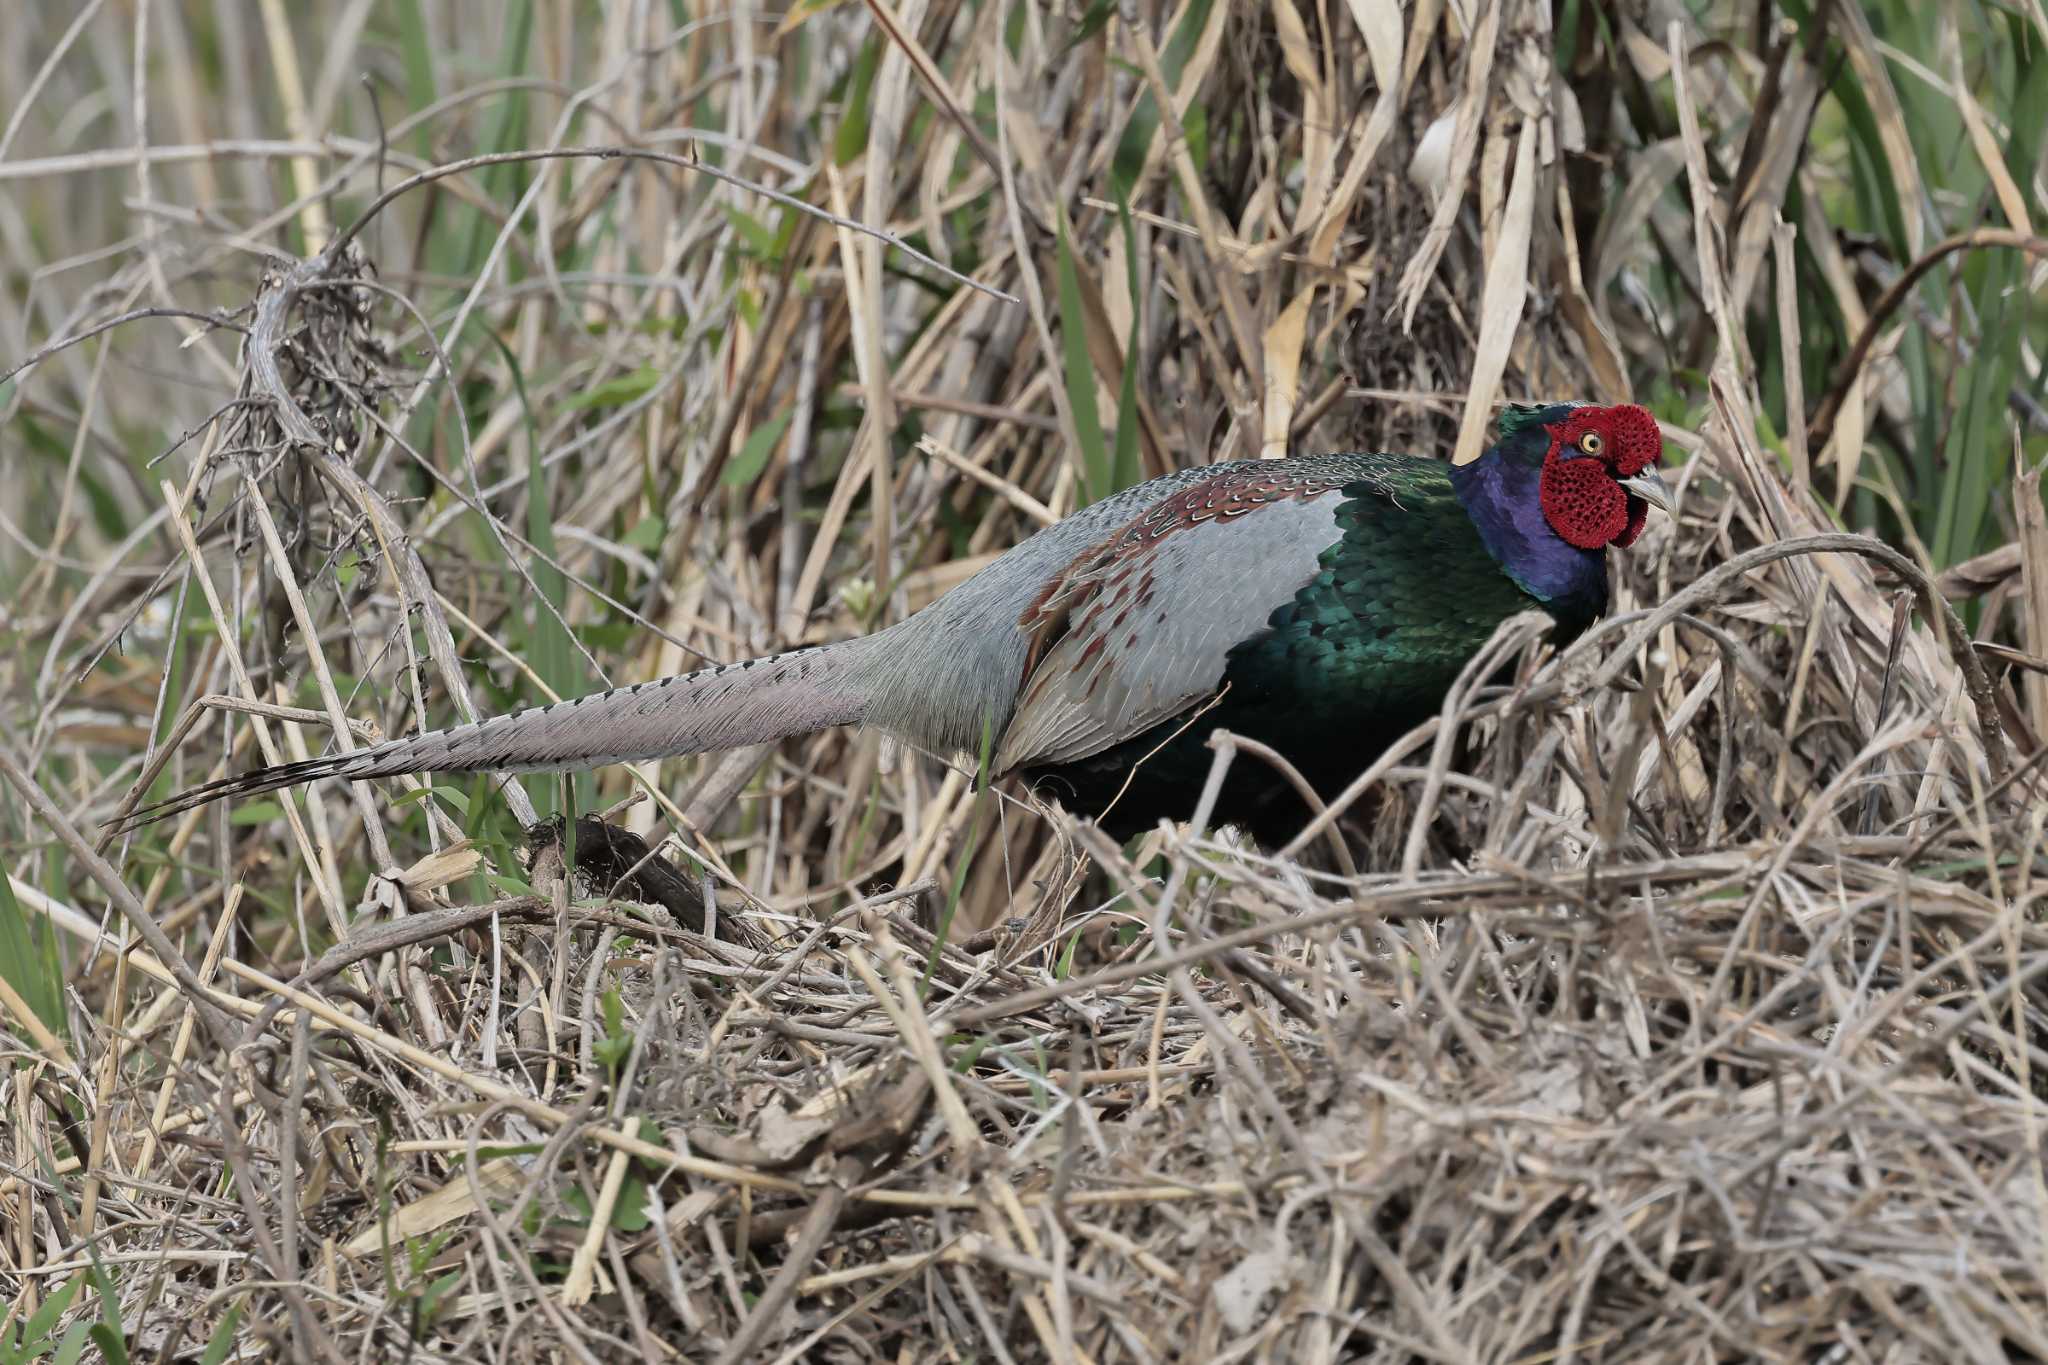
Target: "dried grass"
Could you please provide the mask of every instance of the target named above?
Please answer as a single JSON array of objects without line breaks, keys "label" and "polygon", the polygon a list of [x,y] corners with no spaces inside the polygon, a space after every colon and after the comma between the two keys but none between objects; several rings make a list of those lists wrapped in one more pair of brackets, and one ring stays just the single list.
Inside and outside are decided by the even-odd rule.
[{"label": "dried grass", "polygon": [[[232,101],[216,125],[177,57],[194,39],[180,13],[37,19],[0,82],[20,110],[121,72],[165,122],[128,150],[0,149],[0,175],[52,198],[43,218],[130,223],[135,242],[42,267],[93,267],[97,283],[6,295],[0,330],[26,359],[8,414],[79,434],[56,473],[17,476],[52,505],[10,597],[5,684],[15,898],[76,940],[60,1036],[9,996],[0,1259],[11,1324],[102,1268],[56,1326],[110,1318],[134,1360],[224,1344],[303,1359],[1687,1360],[2048,1358],[2040,1085],[2048,947],[2040,925],[2042,693],[1984,674],[1953,616],[1903,610],[1924,577],[1909,559],[1832,531],[1799,433],[1790,479],[1758,444],[1745,309],[1797,310],[1756,285],[1787,181],[1766,162],[1746,195],[1717,190],[1697,101],[1721,139],[1751,111],[1712,64],[1617,19],[1643,79],[1676,62],[1682,143],[1614,167],[1652,190],[1578,231],[1584,155],[1553,122],[1547,4],[1392,10],[1200,7],[1068,45],[1074,18],[1025,8],[1011,59],[995,7],[869,3],[785,26],[640,27],[619,5],[588,35],[542,20],[563,104],[651,134],[629,150],[701,155],[818,208],[767,256],[736,212],[778,229],[759,196],[673,164],[577,155],[411,191],[345,239],[375,185],[491,145],[460,100],[377,143],[330,133],[351,59],[391,65],[350,5],[298,20],[269,5],[209,36],[275,72],[282,120]],[[1616,397],[1663,340],[1617,299],[1646,224],[1693,254],[1683,317],[1713,396],[1702,432],[1671,431],[1681,509],[1617,562],[1617,617],[1558,660],[1515,621],[1496,640],[1521,682],[1466,694],[1378,766],[1293,858],[1254,851],[1196,821],[1128,853],[954,771],[842,734],[640,773],[653,793],[619,816],[717,888],[709,935],[559,881],[507,896],[482,878],[519,872],[482,806],[315,791],[244,824],[200,811],[102,863],[85,837],[139,791],[438,719],[851,631],[914,609],[1074,502],[1086,486],[1054,243],[1066,232],[1101,414],[1135,352],[1142,471],[1288,448],[1469,449],[1499,392]],[[840,70],[879,32],[865,139],[835,162],[812,120],[826,82],[776,81],[769,51]],[[1163,94],[1174,108],[1137,156],[1130,237],[1103,192],[1124,130]],[[1878,367],[1828,399],[1813,461],[1852,461]],[[484,224],[468,274],[437,277],[436,213]],[[127,425],[168,458],[162,485],[99,453]],[[277,208],[233,155],[287,161],[297,198]],[[922,244],[1002,299],[909,258],[859,225]],[[1188,152],[1195,109],[1221,138],[1204,174]],[[1653,191],[1689,175],[1694,221]],[[321,55],[321,19],[356,37]]]}]

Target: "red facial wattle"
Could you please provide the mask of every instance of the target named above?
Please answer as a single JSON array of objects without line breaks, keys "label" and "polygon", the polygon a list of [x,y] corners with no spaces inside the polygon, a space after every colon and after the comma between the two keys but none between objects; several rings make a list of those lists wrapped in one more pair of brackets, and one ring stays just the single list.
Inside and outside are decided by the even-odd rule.
[{"label": "red facial wattle", "polygon": [[1661,454],[1661,435],[1650,412],[1634,404],[1606,408],[1588,407],[1575,410],[1563,421],[1546,428],[1552,439],[1539,482],[1540,502],[1547,522],[1562,539],[1579,548],[1596,550],[1610,544],[1626,546],[1634,542],[1646,525],[1648,504],[1622,487],[1619,480],[1630,479],[1656,463]]},{"label": "red facial wattle", "polygon": [[1627,516],[1626,523],[1621,533],[1614,538],[1612,543],[1621,547],[1630,546],[1639,536],[1647,523],[1648,505],[1642,498],[1630,496],[1626,499],[1627,507]]},{"label": "red facial wattle", "polygon": [[1565,541],[1583,549],[1598,549],[1621,538],[1629,530],[1630,514],[1627,496],[1601,461],[1590,457],[1560,459],[1554,448],[1540,479],[1540,500],[1547,522]]}]

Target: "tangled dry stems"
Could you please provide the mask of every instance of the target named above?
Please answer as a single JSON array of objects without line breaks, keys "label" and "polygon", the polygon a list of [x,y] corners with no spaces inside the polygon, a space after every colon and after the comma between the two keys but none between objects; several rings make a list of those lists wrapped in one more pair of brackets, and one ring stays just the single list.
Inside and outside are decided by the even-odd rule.
[{"label": "tangled dry stems", "polygon": [[[182,1255],[267,1220],[280,1230],[232,1252],[236,1264],[305,1265],[293,1326],[344,1349],[449,1355],[517,1329],[604,1359],[650,1334],[700,1355],[766,1359],[856,1337],[884,1354],[912,1342],[1105,1359],[1809,1357],[1823,1341],[1930,1358],[2042,1349],[2038,1059],[2048,941],[2034,922],[2042,806],[2019,799],[2031,770],[1996,789],[1955,668],[1938,649],[1892,649],[1846,603],[1877,588],[1861,560],[1836,561],[1826,649],[1783,559],[1744,581],[1742,614],[1611,633],[1576,675],[1510,630],[1531,686],[1469,697],[1471,753],[1455,772],[1427,727],[1381,768],[1364,846],[1368,866],[1394,866],[1423,831],[1426,867],[1339,880],[1190,827],[1132,858],[1084,828],[1054,875],[1016,889],[1013,922],[927,961],[936,889],[847,909],[809,930],[764,906],[728,905],[718,942],[617,905],[531,897],[407,915],[268,993],[235,1050],[190,1051],[181,1074],[241,1089],[239,1139],[224,1147],[205,1104],[165,1127],[138,1101],[114,1106],[116,1149],[164,1131],[166,1170],[135,1185],[111,1178],[99,1213],[114,1243],[167,1177],[186,1190],[176,1241],[150,1254],[178,1285]],[[1747,539],[1749,509],[1698,484],[1627,571],[1695,579]],[[465,1026],[453,1057],[424,1048],[395,999],[425,969]],[[168,1285],[154,1308],[202,1330],[218,1308]],[[210,1165],[253,1194],[240,1211],[193,1193]],[[545,981],[569,982],[549,1018]]]},{"label": "tangled dry stems", "polygon": [[[876,134],[855,213],[796,231],[783,260],[724,270],[724,198],[689,198],[676,237],[639,244],[678,273],[566,279],[538,252],[544,307],[573,287],[615,326],[543,329],[487,268],[454,312],[500,316],[535,387],[536,429],[522,433],[512,364],[446,350],[462,326],[420,313],[385,236],[285,260],[206,309],[85,310],[66,342],[144,317],[247,326],[231,377],[137,534],[74,582],[53,545],[22,614],[52,623],[46,656],[4,664],[34,714],[0,757],[24,792],[68,776],[33,812],[71,846],[69,901],[115,905],[165,938],[77,973],[70,1039],[21,1038],[0,1228],[30,1298],[99,1259],[135,1350],[187,1351],[238,1312],[240,1346],[313,1358],[806,1358],[1573,1360],[2047,1357],[2040,1112],[2042,786],[2024,725],[2009,769],[1999,728],[2019,713],[1949,620],[1897,610],[1917,571],[1853,555],[1809,490],[1754,447],[1741,356],[1714,354],[1719,420],[1686,444],[1679,514],[1620,560],[1616,625],[1557,660],[1516,622],[1496,642],[1517,686],[1466,689],[1280,857],[1195,823],[1127,852],[948,771],[840,736],[711,762],[622,817],[679,838],[718,886],[707,934],[573,887],[494,895],[452,808],[319,795],[244,827],[195,812],[127,873],[93,862],[81,831],[190,758],[223,708],[252,717],[204,760],[217,771],[345,735],[491,708],[512,676],[555,685],[533,646],[548,615],[595,680],[857,628],[877,597],[909,610],[1076,498],[1071,415],[1046,310],[1056,226],[1069,214],[1104,381],[1142,353],[1146,469],[1281,443],[1449,449],[1495,300],[1444,282],[1482,277],[1482,242],[1438,231],[1424,197],[1369,177],[1337,216],[1362,253],[1346,266],[1252,248],[1162,192],[1136,196],[1143,316],[1122,318],[1114,206],[1058,183],[1049,122],[1003,119],[996,165],[899,189],[892,166],[954,165],[963,138],[944,121]],[[974,241],[975,276],[1032,304],[957,289],[928,317],[881,295],[881,259],[843,226],[938,214],[945,197],[1001,199]],[[1608,382],[1615,344],[1574,294],[1555,224],[1525,224],[1557,307],[1524,316],[1512,372],[1534,394]],[[1340,357],[1317,391],[1260,396],[1249,380],[1287,355],[1239,323],[1274,318],[1318,270],[1341,280],[1292,333],[1295,350]],[[1065,58],[1115,94],[1107,121],[1072,120],[1069,164],[1106,162],[1159,56],[1119,26],[1128,71]],[[601,204],[631,222],[646,185],[614,161],[581,162],[551,236],[572,241]],[[203,232],[118,276],[114,293],[215,270],[223,244]],[[846,375],[870,416],[843,447],[812,449],[813,421]],[[1506,81],[1467,151],[1504,166],[1520,127]],[[744,438],[786,406],[793,418],[749,483],[719,483]],[[1432,55],[1424,82],[1487,89],[1489,48]],[[1405,165],[1437,103],[1418,99],[1386,126],[1386,165]],[[202,659],[174,681],[169,649],[203,598],[213,619]],[[1511,6],[1498,64],[1542,41],[1548,6]],[[573,396],[646,367],[658,377],[615,408],[581,409]],[[602,611],[639,625],[627,648],[591,649],[575,630]],[[889,441],[899,407],[935,415],[916,463]],[[1702,345],[1730,280],[1702,245]],[[1224,48],[1209,95],[1253,88],[1242,48]],[[952,75],[1006,93],[994,42]],[[329,188],[357,183],[376,150],[339,144]],[[655,545],[615,535],[627,504],[665,519]],[[1410,290],[1393,265],[1442,251],[1452,266]],[[1236,203],[1280,202],[1249,151]],[[947,514],[964,545],[894,540]],[[82,705],[122,718],[115,745],[77,720]],[[494,250],[533,250],[509,205]],[[1481,218],[1498,237],[1500,187],[1480,179]],[[54,891],[36,913],[94,934]]]}]

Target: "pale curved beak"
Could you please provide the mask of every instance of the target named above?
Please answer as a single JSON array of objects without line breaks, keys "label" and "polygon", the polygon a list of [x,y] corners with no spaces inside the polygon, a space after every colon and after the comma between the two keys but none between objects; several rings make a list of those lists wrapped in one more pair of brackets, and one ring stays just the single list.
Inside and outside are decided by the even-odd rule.
[{"label": "pale curved beak", "polygon": [[1672,515],[1672,503],[1670,490],[1653,467],[1645,467],[1635,475],[1617,481],[1623,489],[1662,511],[1667,515]]}]

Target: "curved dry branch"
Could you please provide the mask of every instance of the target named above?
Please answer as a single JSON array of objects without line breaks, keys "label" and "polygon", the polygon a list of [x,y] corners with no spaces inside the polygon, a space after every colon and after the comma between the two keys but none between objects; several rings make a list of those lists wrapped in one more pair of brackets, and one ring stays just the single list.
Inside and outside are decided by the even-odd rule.
[{"label": "curved dry branch", "polygon": [[572,159],[618,160],[623,159],[649,161],[700,173],[849,231],[871,237],[970,288],[1010,304],[1019,304],[1020,298],[961,273],[912,246],[900,236],[830,212],[795,196],[689,157],[621,146],[538,149],[480,155],[420,172],[385,191],[322,251],[323,257],[345,250],[350,242],[394,200],[413,189],[453,176],[496,165]]},{"label": "curved dry branch", "polygon": [[64,350],[132,322],[154,318],[175,318],[199,322],[211,327],[245,333],[249,330],[225,312],[204,312],[173,307],[147,307],[128,311],[51,342],[0,374],[0,384],[4,384],[46,359]]},{"label": "curved dry branch", "polygon": [[1984,751],[1994,781],[2002,780],[2007,770],[2003,731],[1989,678],[1964,625],[1921,568],[1907,556],[1869,536],[1832,532],[1793,538],[1753,548],[1724,562],[1646,613],[1582,684],[1573,685],[1571,671],[1605,638],[1627,623],[1627,619],[1601,621],[1560,654],[1549,679],[1536,683],[1524,695],[1528,701],[1554,700],[1570,692],[1611,686],[1638,651],[1666,625],[1715,598],[1749,571],[1780,560],[1821,553],[1852,553],[1880,562],[1914,587],[1924,617],[1940,621],[1950,653],[1961,672],[1978,717]]},{"label": "curved dry branch", "polygon": [[1917,283],[1947,256],[1966,250],[1985,248],[2011,248],[2036,256],[2048,257],[2048,239],[2006,229],[1983,228],[1953,236],[1935,245],[1908,266],[1879,297],[1849,353],[1843,361],[1810,426],[1809,447],[1816,451],[1825,449],[1850,386],[1857,381],[1880,331]]}]

